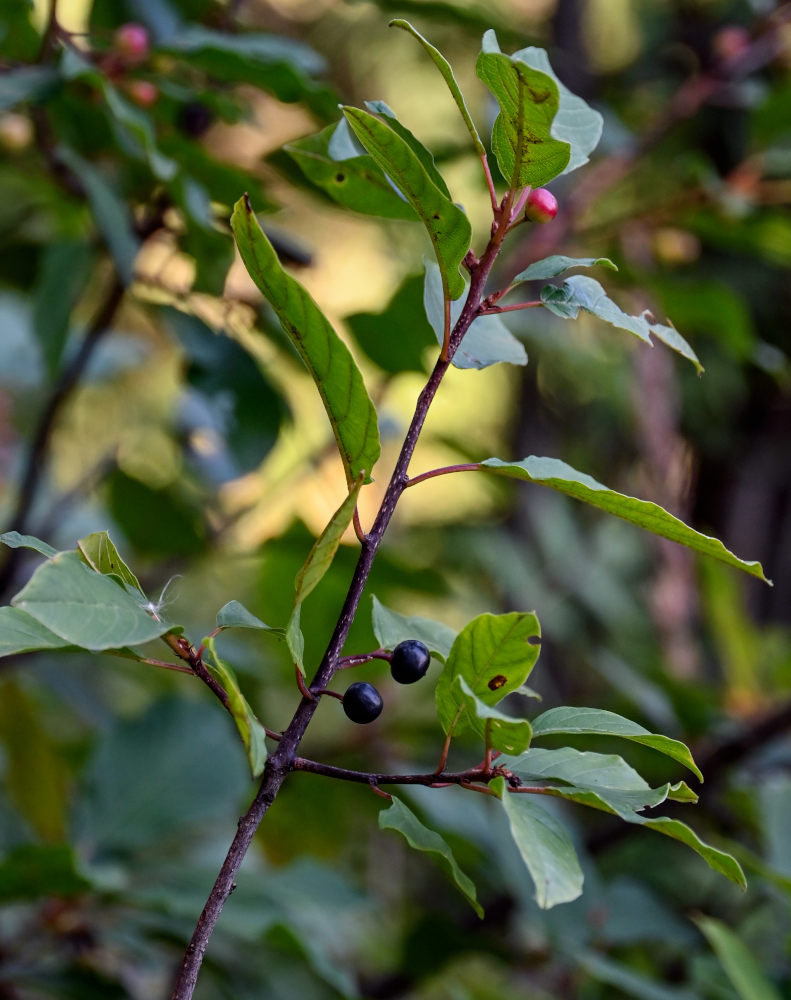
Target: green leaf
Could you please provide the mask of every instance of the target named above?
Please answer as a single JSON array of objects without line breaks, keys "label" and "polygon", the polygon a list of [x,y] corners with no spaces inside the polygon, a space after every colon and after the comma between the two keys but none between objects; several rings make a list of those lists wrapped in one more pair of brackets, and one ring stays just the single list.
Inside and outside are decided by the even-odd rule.
[{"label": "green leaf", "polygon": [[74,151],[63,145],[55,150],[56,158],[77,175],[84,190],[96,225],[113,258],[119,275],[125,285],[130,285],[134,277],[134,263],[140,244],[126,205],[116,192],[106,181],[100,172]]},{"label": "green leaf", "polygon": [[255,715],[241,691],[235,674],[231,667],[219,657],[213,636],[204,638],[203,643],[210,653],[213,661],[210,667],[228,694],[228,707],[242,739],[253,778],[259,777],[263,772],[267,758],[266,731]]},{"label": "green leaf", "polygon": [[370,155],[358,155],[339,161],[331,155],[331,139],[337,126],[329,126],[317,134],[290,143],[283,148],[295,161],[305,176],[337,203],[355,211],[385,218],[415,221],[417,217],[411,205],[401,197]]},{"label": "green leaf", "polygon": [[[527,355],[523,344],[513,336],[497,314],[479,316],[472,323],[453,356],[452,364],[459,369],[482,369],[497,363],[527,364]],[[439,267],[432,261],[424,260],[426,270],[424,292],[424,305],[426,315],[439,344],[443,344],[444,330],[444,291]],[[451,330],[460,317],[466,295],[450,303],[450,316]],[[468,281],[464,279],[465,293],[469,286]]]},{"label": "green leaf", "polygon": [[571,146],[555,137],[551,130],[560,102],[558,86],[552,77],[531,67],[520,59],[502,54],[493,29],[484,34],[481,52],[476,63],[477,75],[493,93],[500,107],[492,132],[492,146],[501,172],[510,188],[544,185],[563,172],[570,162]]},{"label": "green leaf", "polygon": [[444,179],[437,168],[432,154],[416,137],[412,132],[399,121],[394,111],[383,100],[365,101],[366,109],[374,115],[387,120],[387,124],[410,148],[417,158],[432,182],[448,200],[452,200],[450,192]]},{"label": "green leaf", "polygon": [[50,377],[57,372],[68,336],[72,311],[86,286],[96,264],[94,248],[88,243],[78,240],[49,243],[43,253],[42,262],[34,289],[33,312],[33,324]]},{"label": "green leaf", "polygon": [[456,631],[447,625],[415,615],[403,615],[384,606],[374,594],[372,598],[372,627],[377,640],[383,649],[391,650],[402,641],[409,639],[416,639],[424,643],[435,657],[444,662],[447,658],[457,635]]},{"label": "green leaf", "polygon": [[605,266],[615,271],[619,268],[608,258],[572,258],[561,255],[553,255],[534,262],[524,270],[515,276],[512,281],[513,285],[526,281],[546,279],[555,277],[574,267],[590,267],[598,265]]},{"label": "green leaf", "polygon": [[637,1000],[701,1000],[700,995],[685,989],[658,984],[655,979],[636,973],[626,966],[607,958],[596,952],[585,950],[575,954],[580,968],[596,979]]},{"label": "green leaf", "polygon": [[706,937],[741,1000],[781,1000],[781,996],[759,966],[753,954],[741,939],[719,920],[704,916],[696,918],[695,922]]},{"label": "green leaf", "polygon": [[482,614],[465,626],[454,642],[436,688],[436,699],[440,722],[446,734],[452,733],[458,724],[469,724],[466,714],[466,703],[459,697],[459,689],[454,683],[457,677],[463,677],[473,694],[486,705],[494,705],[525,683],[539,655],[540,646],[529,641],[540,636],[540,625],[534,613],[513,612],[501,615]]},{"label": "green leaf", "polygon": [[532,721],[534,740],[548,735],[565,734],[603,735],[623,738],[652,748],[687,767],[702,781],[703,776],[695,763],[689,750],[683,743],[660,734],[653,734],[639,724],[607,710],[561,706],[549,710]]},{"label": "green leaf", "polygon": [[517,759],[500,761],[524,780],[561,780],[578,787],[594,789],[645,790],[649,788],[647,782],[620,756],[581,751],[568,747],[549,749],[532,747]]},{"label": "green leaf", "polygon": [[31,535],[23,535],[16,531],[10,531],[0,534],[0,542],[11,548],[18,548],[22,547],[31,549],[49,558],[57,554],[57,550],[47,543]]},{"label": "green leaf", "polygon": [[444,839],[436,832],[423,825],[409,808],[398,798],[391,796],[391,806],[379,813],[379,829],[393,829],[402,834],[412,848],[437,855],[444,863],[454,883],[469,902],[479,917],[484,917],[483,909],[477,901],[476,887],[469,877],[460,869],[450,848]]},{"label": "green leaf", "polygon": [[457,676],[454,681],[454,686],[457,690],[453,692],[462,711],[456,729],[469,728],[479,734],[487,743],[490,748],[507,754],[521,754],[528,749],[531,738],[531,726],[527,720],[512,717],[485,703],[476,696],[462,676]]},{"label": "green leaf", "polygon": [[222,607],[217,613],[216,620],[218,628],[244,627],[282,633],[282,629],[273,628],[254,615],[238,601],[232,600]]},{"label": "green leaf", "polygon": [[471,227],[466,215],[433,182],[420,160],[409,144],[380,119],[361,109],[343,107],[343,112],[357,136],[382,170],[389,176],[417,213],[427,229],[442,276],[442,282],[448,298],[455,299],[463,294],[465,286],[459,267],[470,246]]},{"label": "green leaf", "polygon": [[362,476],[353,485],[348,495],[334,514],[314,544],[304,564],[297,575],[295,582],[296,597],[294,602],[299,605],[306,599],[327,572],[335,556],[344,533],[351,523],[362,483]]},{"label": "green leaf", "polygon": [[656,504],[612,491],[586,474],[579,472],[559,459],[530,456],[520,461],[509,463],[496,458],[485,459],[480,465],[498,474],[539,484],[575,498],[632,523],[652,533],[679,543],[705,555],[712,557],[769,583],[759,562],[742,560],[731,552],[717,539],[697,532]]},{"label": "green leaf", "polygon": [[0,610],[0,657],[44,649],[69,648],[72,644],[56,635],[23,610],[15,607],[3,606]]},{"label": "green leaf", "polygon": [[266,297],[316,383],[330,421],[344,465],[349,486],[364,472],[368,482],[380,451],[376,412],[365,388],[362,377],[349,351],[311,297],[300,284],[283,270],[271,244],[263,232],[246,196],[237,202],[232,219],[232,226],[242,258],[252,278]]},{"label": "green leaf", "polygon": [[68,844],[22,844],[10,850],[0,862],[0,902],[11,902],[55,897],[62,899],[72,898],[81,895],[91,888],[90,882],[80,873],[73,849]]},{"label": "green leaf", "polygon": [[131,595],[111,579],[89,568],[77,552],[63,552],[57,554],[37,569],[27,584],[13,599],[12,604],[28,614],[69,644],[94,651],[106,650],[145,642],[163,635],[172,626],[155,620],[145,612]]},{"label": "green leaf", "polygon": [[626,313],[610,299],[599,282],[585,275],[573,275],[561,286],[547,285],[542,289],[541,299],[545,307],[562,319],[576,319],[581,308],[617,328],[629,331],[647,343],[651,343],[651,332],[674,350],[693,363],[699,375],[704,371],[693,349],[674,327],[649,322],[645,317],[649,314],[631,315]]},{"label": "green leaf", "polygon": [[603,118],[599,113],[588,106],[585,101],[568,90],[553,72],[546,51],[535,47],[527,47],[514,53],[512,58],[523,62],[552,78],[557,86],[559,95],[559,108],[551,126],[551,134],[554,138],[569,143],[571,149],[569,161],[562,174],[569,173],[588,162],[589,155],[596,147],[602,134]]},{"label": "green leaf", "polygon": [[115,576],[124,584],[144,597],[145,595],[136,576],[125,563],[118,552],[107,531],[98,531],[78,541],[77,547],[87,565],[100,574]]},{"label": "green leaf", "polygon": [[571,786],[546,788],[546,794],[561,798],[617,815],[626,822],[644,826],[683,843],[701,856],[712,869],[732,881],[742,889],[746,889],[746,879],[739,863],[729,854],[707,844],[686,824],[668,817],[647,817],[640,814],[639,810],[657,805],[668,797],[672,786],[667,785],[646,792],[614,790],[598,788],[594,790],[577,788]]},{"label": "green leaf", "polygon": [[534,803],[529,795],[509,792],[504,778],[498,777],[488,786],[500,796],[509,822],[512,836],[535,885],[536,902],[543,909],[548,909],[558,904],[578,898],[582,891],[583,875],[573,846],[564,828],[551,814]]},{"label": "green leaf", "polygon": [[46,66],[25,66],[16,69],[5,70],[0,77],[0,113],[11,109],[21,102],[40,97],[58,81],[58,73],[54,68]]},{"label": "green leaf", "polygon": [[464,98],[449,63],[441,53],[430,43],[407,21],[403,19],[395,19],[389,22],[389,27],[399,27],[413,35],[426,51],[439,70],[461,114],[479,156],[486,157],[486,151],[467,108]]},{"label": "green leaf", "polygon": [[301,610],[301,603],[297,603],[294,608],[287,624],[285,632],[285,639],[287,647],[297,668],[303,676],[305,675],[304,660],[304,637],[300,628]]},{"label": "green leaf", "polygon": [[424,355],[434,340],[425,312],[423,298],[425,281],[422,275],[413,275],[406,279],[383,310],[379,312],[357,313],[346,317],[345,321],[355,339],[365,353],[370,358],[384,371],[391,374],[400,374],[406,371],[416,371],[425,374]]}]

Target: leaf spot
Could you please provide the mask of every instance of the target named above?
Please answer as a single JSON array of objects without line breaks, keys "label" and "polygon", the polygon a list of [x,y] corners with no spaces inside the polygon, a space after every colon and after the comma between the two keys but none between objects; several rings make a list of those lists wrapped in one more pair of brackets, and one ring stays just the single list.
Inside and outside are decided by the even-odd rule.
[{"label": "leaf spot", "polygon": [[498,689],[507,683],[507,677],[501,674],[498,674],[489,680],[487,685],[489,689],[493,691]]}]

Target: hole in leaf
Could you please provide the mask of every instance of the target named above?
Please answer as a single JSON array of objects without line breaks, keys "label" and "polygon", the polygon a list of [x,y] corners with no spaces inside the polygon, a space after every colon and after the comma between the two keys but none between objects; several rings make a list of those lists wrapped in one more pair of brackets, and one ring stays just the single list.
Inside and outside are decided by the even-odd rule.
[{"label": "hole in leaf", "polygon": [[334,178],[336,182],[337,183],[341,183],[345,182],[346,178],[346,175],[342,173],[337,173]]},{"label": "hole in leaf", "polygon": [[541,645],[542,640],[540,636],[531,636],[526,639],[528,644],[535,645]]}]

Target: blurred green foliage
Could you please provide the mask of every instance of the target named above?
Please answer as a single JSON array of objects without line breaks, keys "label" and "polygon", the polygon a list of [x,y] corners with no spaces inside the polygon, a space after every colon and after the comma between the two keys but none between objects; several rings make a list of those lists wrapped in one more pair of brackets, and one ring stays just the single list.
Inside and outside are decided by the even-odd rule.
[{"label": "blurred green foliage", "polygon": [[[725,0],[456,3],[157,0],[58,4],[59,33],[45,3],[6,0],[0,20],[0,499],[3,527],[32,532],[63,548],[106,526],[160,609],[199,642],[226,601],[240,600],[270,625],[284,627],[294,602],[291,582],[341,495],[343,482],[312,387],[266,309],[231,263],[230,206],[247,190],[279,251],[342,324],[383,414],[384,467],[408,418],[433,337],[422,311],[418,238],[403,223],[350,220],[306,183],[296,161],[274,151],[337,120],[337,104],[385,99],[430,146],[479,231],[487,195],[473,154],[419,46],[384,27],[388,16],[407,15],[451,58],[480,122],[492,113],[484,89],[468,81],[483,30],[495,26],[503,48],[545,45],[560,79],[605,114],[604,143],[590,166],[553,186],[562,208],[557,222],[524,239],[500,269],[511,276],[549,252],[612,257],[621,270],[605,279],[632,311],[668,315],[693,344],[707,372],[701,379],[660,345],[650,352],[598,324],[567,324],[532,309],[508,322],[531,358],[525,371],[454,372],[418,456],[419,469],[468,458],[482,444],[493,454],[555,454],[618,489],[656,501],[765,567],[772,591],[554,496],[494,483],[428,483],[406,499],[368,586],[386,605],[460,626],[479,612],[536,608],[545,640],[532,683],[550,706],[588,704],[625,713],[691,744],[707,778],[695,820],[705,837],[738,855],[751,882],[744,896],[676,844],[566,807],[587,881],[583,898],[543,913],[508,835],[483,797],[415,789],[407,803],[439,829],[475,882],[487,917],[480,924],[441,874],[375,822],[379,803],[363,788],[296,773],[276,801],[219,924],[196,997],[293,998],[728,1000],[791,994],[791,524],[789,280],[791,257],[791,25],[787,4]],[[163,996],[252,785],[231,723],[192,679],[120,659],[38,653],[0,664],[0,996],[23,999]],[[386,695],[383,723],[360,732],[330,700],[311,726],[305,752],[349,767],[433,765],[441,742],[430,691],[397,688],[376,661],[368,671]],[[284,648],[255,631],[232,631],[217,640],[256,713],[276,730],[288,721],[297,697]],[[305,606],[307,663],[320,656],[342,603],[356,552],[347,544]],[[152,47],[141,61],[123,62],[113,32],[128,20],[146,24]],[[4,604],[30,575],[33,556],[15,548],[2,573]],[[654,784],[680,777],[650,750],[634,746],[628,756]],[[366,597],[346,651],[374,648]],[[266,351],[248,352],[253,326],[271,333]]]}]

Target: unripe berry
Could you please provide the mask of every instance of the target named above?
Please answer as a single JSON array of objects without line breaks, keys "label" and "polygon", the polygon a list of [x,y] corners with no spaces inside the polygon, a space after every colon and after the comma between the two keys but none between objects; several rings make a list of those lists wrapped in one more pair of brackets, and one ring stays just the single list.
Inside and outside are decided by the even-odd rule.
[{"label": "unripe berry", "polygon": [[119,55],[129,64],[139,63],[145,59],[149,52],[150,42],[148,30],[142,24],[135,22],[129,22],[122,25],[116,30],[114,38],[115,48]]},{"label": "unripe berry", "polygon": [[366,724],[375,720],[381,713],[383,706],[381,695],[373,685],[367,682],[355,682],[349,686],[344,695],[342,701],[345,714],[352,721],[359,724]]},{"label": "unripe berry", "polygon": [[393,650],[391,661],[391,673],[394,680],[402,684],[409,684],[419,681],[426,673],[430,664],[430,652],[426,645],[418,640],[410,639],[401,642]]},{"label": "unripe berry", "polygon": [[530,222],[545,223],[551,221],[557,215],[558,203],[554,195],[547,188],[536,188],[531,191],[526,201],[525,216]]},{"label": "unripe berry", "polygon": [[150,108],[156,103],[159,97],[159,91],[155,84],[146,80],[131,80],[126,85],[126,91],[130,99],[141,108]]}]

